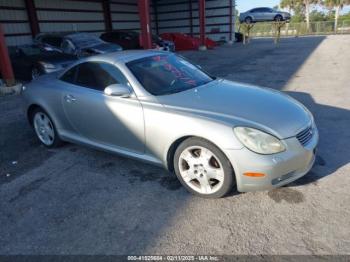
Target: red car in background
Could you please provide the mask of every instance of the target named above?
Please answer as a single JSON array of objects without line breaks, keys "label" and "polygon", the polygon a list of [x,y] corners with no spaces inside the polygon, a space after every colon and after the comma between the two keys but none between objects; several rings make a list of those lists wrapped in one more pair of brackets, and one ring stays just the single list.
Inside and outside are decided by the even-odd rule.
[{"label": "red car in background", "polygon": [[[163,33],[160,35],[162,39],[174,42],[177,51],[186,50],[198,50],[198,49],[200,45],[200,39],[195,37],[192,37],[186,34],[180,33]],[[212,49],[216,46],[216,42],[208,38],[205,39],[205,44],[208,49]]]},{"label": "red car in background", "polygon": [[[108,42],[120,45],[124,50],[131,49],[140,49],[142,48],[142,44],[141,39],[139,32],[134,31],[130,30],[115,30],[107,32],[101,34],[100,38],[105,41]],[[152,46],[154,49],[158,49],[166,51],[175,51],[175,46],[173,42],[171,41],[165,40],[158,36],[154,35],[152,35]]]}]

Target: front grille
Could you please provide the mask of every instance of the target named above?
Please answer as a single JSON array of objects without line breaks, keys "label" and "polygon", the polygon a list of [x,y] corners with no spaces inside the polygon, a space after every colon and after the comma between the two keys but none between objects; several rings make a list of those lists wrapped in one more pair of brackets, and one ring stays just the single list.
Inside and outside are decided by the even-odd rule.
[{"label": "front grille", "polygon": [[312,139],[313,135],[313,128],[314,127],[310,126],[308,127],[299,133],[296,135],[298,136],[296,136],[299,141],[303,146],[307,145],[308,142]]}]

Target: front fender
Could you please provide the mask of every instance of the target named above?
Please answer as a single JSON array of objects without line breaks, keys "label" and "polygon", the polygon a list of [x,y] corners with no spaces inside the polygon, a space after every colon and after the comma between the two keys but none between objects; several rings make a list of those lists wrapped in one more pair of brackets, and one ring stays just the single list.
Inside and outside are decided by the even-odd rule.
[{"label": "front fender", "polygon": [[192,115],[181,112],[170,110],[157,103],[143,103],[144,110],[145,124],[146,152],[161,160],[166,167],[167,165],[167,158],[168,152],[174,142],[185,137],[194,136],[203,138],[213,143],[223,151],[229,149],[233,150],[242,148],[242,145],[235,136],[231,125],[227,123],[203,117],[196,115]]}]

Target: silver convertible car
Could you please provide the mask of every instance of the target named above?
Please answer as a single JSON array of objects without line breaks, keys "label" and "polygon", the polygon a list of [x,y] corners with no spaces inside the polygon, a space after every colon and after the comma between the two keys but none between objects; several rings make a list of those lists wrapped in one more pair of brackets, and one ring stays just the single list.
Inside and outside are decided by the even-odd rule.
[{"label": "silver convertible car", "polygon": [[139,159],[163,166],[170,171],[174,172],[184,187],[193,193],[203,197],[222,197],[235,187],[241,192],[260,190],[267,190],[284,185],[305,175],[312,167],[315,157],[315,151],[318,141],[318,134],[312,114],[301,104],[285,94],[271,90],[215,78],[176,54],[158,51],[141,51],[126,51],[89,57],[79,61],[63,71],[42,76],[23,87],[22,93],[26,106],[26,114],[40,141],[47,147],[55,147],[61,145],[62,141],[77,143]]}]

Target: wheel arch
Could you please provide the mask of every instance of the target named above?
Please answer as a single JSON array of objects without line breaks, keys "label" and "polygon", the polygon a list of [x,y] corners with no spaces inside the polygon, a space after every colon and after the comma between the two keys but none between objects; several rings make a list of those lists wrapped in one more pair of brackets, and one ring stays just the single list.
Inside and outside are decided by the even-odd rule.
[{"label": "wheel arch", "polygon": [[39,105],[37,104],[32,104],[28,107],[27,112],[27,119],[31,126],[32,124],[33,126],[32,115],[36,109],[39,109],[46,110],[44,109]]},{"label": "wheel arch", "polygon": [[253,16],[251,15],[247,15],[244,19],[245,22],[247,19],[250,19],[252,23],[253,22],[255,21]]},{"label": "wheel arch", "polygon": [[175,153],[176,150],[179,145],[185,140],[192,137],[196,137],[198,136],[188,135],[187,136],[183,136],[179,138],[174,141],[173,142],[170,146],[167,151],[166,160],[166,166],[169,171],[172,172],[174,171],[174,166],[173,161]]},{"label": "wheel arch", "polygon": [[282,21],[283,19],[284,21],[284,19],[283,15],[279,14],[277,14],[274,16],[274,20],[276,20],[278,16],[279,17],[280,17]]},{"label": "wheel arch", "polygon": [[167,151],[166,158],[166,167],[170,172],[174,172],[174,160],[175,152],[179,145],[184,141],[189,138],[197,138],[202,139],[212,144],[218,148],[224,155],[229,161],[234,172],[235,173],[234,167],[232,163],[230,162],[229,158],[226,154],[224,150],[216,143],[215,143],[209,139],[208,138],[196,135],[186,135],[176,139],[170,146]]}]

